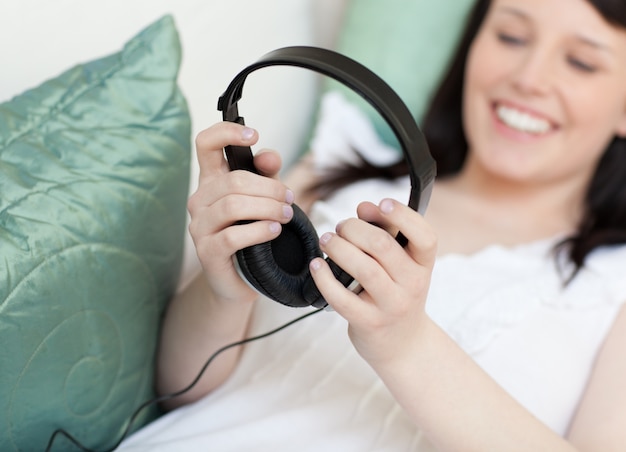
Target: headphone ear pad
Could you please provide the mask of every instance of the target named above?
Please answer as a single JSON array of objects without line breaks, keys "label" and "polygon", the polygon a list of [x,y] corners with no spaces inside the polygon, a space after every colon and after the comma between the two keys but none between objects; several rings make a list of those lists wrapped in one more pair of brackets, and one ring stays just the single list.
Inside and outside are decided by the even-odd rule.
[{"label": "headphone ear pad", "polygon": [[303,289],[307,281],[311,279],[309,264],[312,259],[323,255],[319,247],[319,242],[316,230],[306,215],[295,203],[293,207],[294,214],[291,221],[283,226],[281,234],[274,240],[242,249],[237,252],[236,257],[241,273],[250,284],[257,290],[268,297],[285,305],[295,307],[305,307],[310,305],[303,295]]}]

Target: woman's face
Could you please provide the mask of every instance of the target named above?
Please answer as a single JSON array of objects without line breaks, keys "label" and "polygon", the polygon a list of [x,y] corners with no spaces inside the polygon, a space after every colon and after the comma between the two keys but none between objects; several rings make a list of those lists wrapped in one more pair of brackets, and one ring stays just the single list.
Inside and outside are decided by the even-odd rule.
[{"label": "woman's face", "polygon": [[616,134],[626,137],[626,30],[609,25],[587,0],[492,0],[488,13],[471,47],[466,68],[463,110],[465,130],[469,145],[468,166],[509,181],[538,183],[564,179],[585,185],[605,148]]}]

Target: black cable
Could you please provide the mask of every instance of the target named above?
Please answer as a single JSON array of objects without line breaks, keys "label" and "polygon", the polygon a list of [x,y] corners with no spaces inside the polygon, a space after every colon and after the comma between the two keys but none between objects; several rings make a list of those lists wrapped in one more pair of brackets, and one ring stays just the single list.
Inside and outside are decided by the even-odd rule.
[{"label": "black cable", "polygon": [[[261,339],[265,338],[282,330],[306,318],[324,310],[324,308],[320,308],[296,318],[268,332],[232,343],[222,347],[213,353],[208,359],[192,382],[186,387],[176,392],[153,398],[145,402],[136,409],[129,419],[126,428],[119,439],[112,448],[105,450],[101,452],[112,452],[117,449],[130,432],[133,424],[140,413],[149,406],[160,403],[181,396],[190,390],[197,384],[212,361],[221,353],[231,348]],[[63,429],[58,429],[53,432],[46,448],[46,452],[50,451],[57,435],[62,435],[82,451],[89,452],[98,452],[93,449],[90,449],[85,446],[68,432]]]}]

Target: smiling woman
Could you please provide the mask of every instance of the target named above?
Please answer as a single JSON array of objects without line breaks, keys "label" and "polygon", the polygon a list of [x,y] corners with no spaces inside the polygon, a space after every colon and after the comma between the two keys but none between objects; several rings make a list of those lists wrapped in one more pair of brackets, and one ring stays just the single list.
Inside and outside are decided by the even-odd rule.
[{"label": "smiling woman", "polygon": [[626,134],[626,86],[623,82],[626,76],[626,32],[610,27],[590,3],[578,2],[577,8],[568,7],[568,14],[562,14],[563,2],[528,1],[518,5],[514,2],[495,2],[471,47],[468,59],[464,103],[465,130],[470,147],[468,165],[478,159],[486,170],[513,179],[512,183],[529,182],[543,184],[558,190],[564,184],[576,184],[582,193],[609,141],[613,136]]},{"label": "smiling woman", "polygon": [[[127,442],[129,449],[216,447],[222,450],[273,450],[488,450],[525,451],[620,450],[626,442],[626,362],[622,356],[626,337],[626,183],[626,4],[611,0],[477,0],[447,74],[436,91],[421,125],[440,173],[425,217],[395,199],[405,198],[410,186],[403,163],[382,167],[369,163],[366,156],[387,150],[376,139],[363,113],[335,92],[322,101],[311,152],[297,169],[297,179],[278,180],[281,159],[269,152],[257,153],[254,163],[265,176],[227,171],[222,152],[225,145],[254,146],[259,135],[256,130],[219,122],[200,133],[197,152],[205,163],[198,189],[190,202],[191,230],[204,271],[191,287],[170,303],[165,319],[159,359],[159,389],[166,394],[189,381],[205,355],[229,342],[270,329],[277,321],[294,317],[247,286],[236,273],[231,256],[242,248],[274,239],[288,220],[291,204],[304,194],[295,188],[311,181],[307,195],[316,199],[308,211],[321,235],[320,249],[363,286],[358,294],[342,287],[324,260],[315,257],[308,266],[318,289],[335,312],[313,317],[278,338],[272,337],[219,357],[183,403],[196,402],[173,412]],[[399,230],[409,242],[403,247],[391,238]],[[357,161],[340,168],[329,167],[328,161]]]},{"label": "smiling woman", "polygon": [[[533,214],[531,199],[525,196],[522,208],[511,222],[519,226],[517,238],[523,241],[562,232],[572,237],[568,240],[570,258],[577,267],[581,266],[585,257],[596,245],[626,240],[623,184],[619,182],[626,164],[623,160],[626,130],[626,86],[623,82],[626,77],[626,17],[614,2],[588,1],[567,2],[557,1],[516,2],[515,1],[479,2],[476,9],[485,8],[485,22],[481,28],[474,22],[476,40],[467,35],[462,47],[467,51],[467,68],[463,57],[459,58],[439,92],[423,125],[432,151],[438,161],[439,174],[448,178],[440,186],[466,181],[485,184],[492,194],[519,186],[518,195],[539,192],[538,210]],[[597,198],[600,191],[606,189],[602,202]],[[450,111],[460,112],[451,118]],[[440,243],[444,241],[440,231]]]}]

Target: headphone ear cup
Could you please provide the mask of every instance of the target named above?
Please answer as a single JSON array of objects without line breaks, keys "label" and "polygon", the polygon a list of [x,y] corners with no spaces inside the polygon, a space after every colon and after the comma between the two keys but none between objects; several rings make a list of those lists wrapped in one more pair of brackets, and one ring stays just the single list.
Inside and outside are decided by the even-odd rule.
[{"label": "headphone ear cup", "polygon": [[291,221],[283,226],[281,234],[274,240],[242,249],[235,254],[242,276],[257,290],[264,295],[287,306],[298,307],[305,307],[310,305],[302,293],[305,285],[311,278],[308,264],[314,257],[322,257],[316,230],[306,215],[295,203],[293,207],[294,214]]}]

